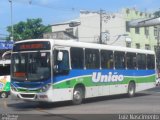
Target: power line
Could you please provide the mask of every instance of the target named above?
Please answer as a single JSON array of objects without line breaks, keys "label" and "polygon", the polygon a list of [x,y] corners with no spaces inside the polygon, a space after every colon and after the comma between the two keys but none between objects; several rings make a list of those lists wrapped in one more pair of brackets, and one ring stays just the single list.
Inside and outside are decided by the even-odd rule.
[{"label": "power line", "polygon": [[74,7],[69,8],[61,7],[54,6],[51,4],[43,4],[39,2],[36,1],[36,2],[33,0],[21,1],[23,0],[15,0],[14,2],[22,3],[25,4],[37,6],[41,7],[46,8],[57,10],[64,11],[77,12],[81,11],[80,10]]},{"label": "power line", "polygon": [[2,34],[0,33],[1,36],[10,36],[6,34]]}]

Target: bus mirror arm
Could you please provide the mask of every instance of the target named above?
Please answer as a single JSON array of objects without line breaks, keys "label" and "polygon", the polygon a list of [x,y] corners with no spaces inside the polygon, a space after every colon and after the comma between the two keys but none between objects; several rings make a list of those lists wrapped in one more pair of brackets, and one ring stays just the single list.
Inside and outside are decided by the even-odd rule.
[{"label": "bus mirror arm", "polygon": [[54,70],[53,70],[56,74],[58,71],[58,65],[54,65]]}]

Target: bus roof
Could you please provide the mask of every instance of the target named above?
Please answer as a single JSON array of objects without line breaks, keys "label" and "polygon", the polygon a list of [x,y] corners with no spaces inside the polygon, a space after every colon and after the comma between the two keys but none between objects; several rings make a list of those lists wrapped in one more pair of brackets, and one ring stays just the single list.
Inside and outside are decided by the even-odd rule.
[{"label": "bus roof", "polygon": [[155,52],[151,50],[147,50],[132,48],[123,47],[119,46],[108,45],[104,44],[93,43],[79,42],[73,39],[74,40],[68,40],[52,39],[31,39],[29,40],[25,40],[16,42],[15,44],[18,43],[28,42],[45,41],[49,41],[53,47],[53,45],[55,45],[67,47],[74,47],[87,48],[98,49],[109,50],[118,51],[129,52],[138,53],[151,54],[155,54]]}]

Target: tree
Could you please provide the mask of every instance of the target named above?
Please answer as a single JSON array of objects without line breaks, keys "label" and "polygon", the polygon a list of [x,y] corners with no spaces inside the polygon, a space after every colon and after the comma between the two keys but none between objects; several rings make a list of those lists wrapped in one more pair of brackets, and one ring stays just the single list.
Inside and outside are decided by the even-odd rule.
[{"label": "tree", "polygon": [[[14,25],[13,24],[14,31],[13,35],[14,41],[22,40],[27,39],[36,39],[41,38],[43,37],[43,33],[50,32],[51,32],[51,28],[50,26],[46,26],[42,24],[42,19],[38,18],[36,19],[27,19],[27,21],[26,22],[22,21]],[[9,26],[8,25],[7,30],[9,33],[10,34],[9,37],[11,37],[11,26]]]}]

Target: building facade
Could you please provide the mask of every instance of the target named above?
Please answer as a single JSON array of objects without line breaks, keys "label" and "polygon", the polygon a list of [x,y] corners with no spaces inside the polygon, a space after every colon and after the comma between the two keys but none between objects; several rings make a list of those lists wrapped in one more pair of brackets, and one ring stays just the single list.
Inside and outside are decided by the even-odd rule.
[{"label": "building facade", "polygon": [[[133,8],[134,9],[123,9],[121,12],[117,13],[107,13],[104,11],[98,12],[82,11],[81,10],[79,19],[69,21],[64,23],[58,24],[56,24],[52,26],[52,32],[54,33],[49,33],[50,37],[49,38],[61,39],[65,38],[61,34],[59,37],[55,37],[58,32],[65,32],[68,40],[70,39],[77,38],[77,41],[88,42],[99,43],[100,39],[100,34],[101,32],[102,43],[105,44],[113,45],[118,46],[133,47],[133,48],[154,50],[156,48],[157,42],[157,33],[156,26],[146,27],[130,27],[128,23],[130,22],[130,21],[142,19],[140,20],[147,19],[153,17],[152,14],[141,12]],[[81,24],[74,26],[69,23],[74,23],[72,22],[77,23],[77,22]],[[46,39],[48,37],[44,35]]]},{"label": "building facade", "polygon": [[155,50],[157,43],[157,31],[158,33],[156,26],[144,27],[135,27],[133,28],[128,26],[128,22],[130,21],[139,20],[150,19],[154,16],[153,15],[145,12],[141,12],[136,10],[137,9],[124,9],[122,12],[125,18],[126,22],[126,32],[132,40],[129,44],[128,46],[135,48],[142,49],[148,49]]}]

